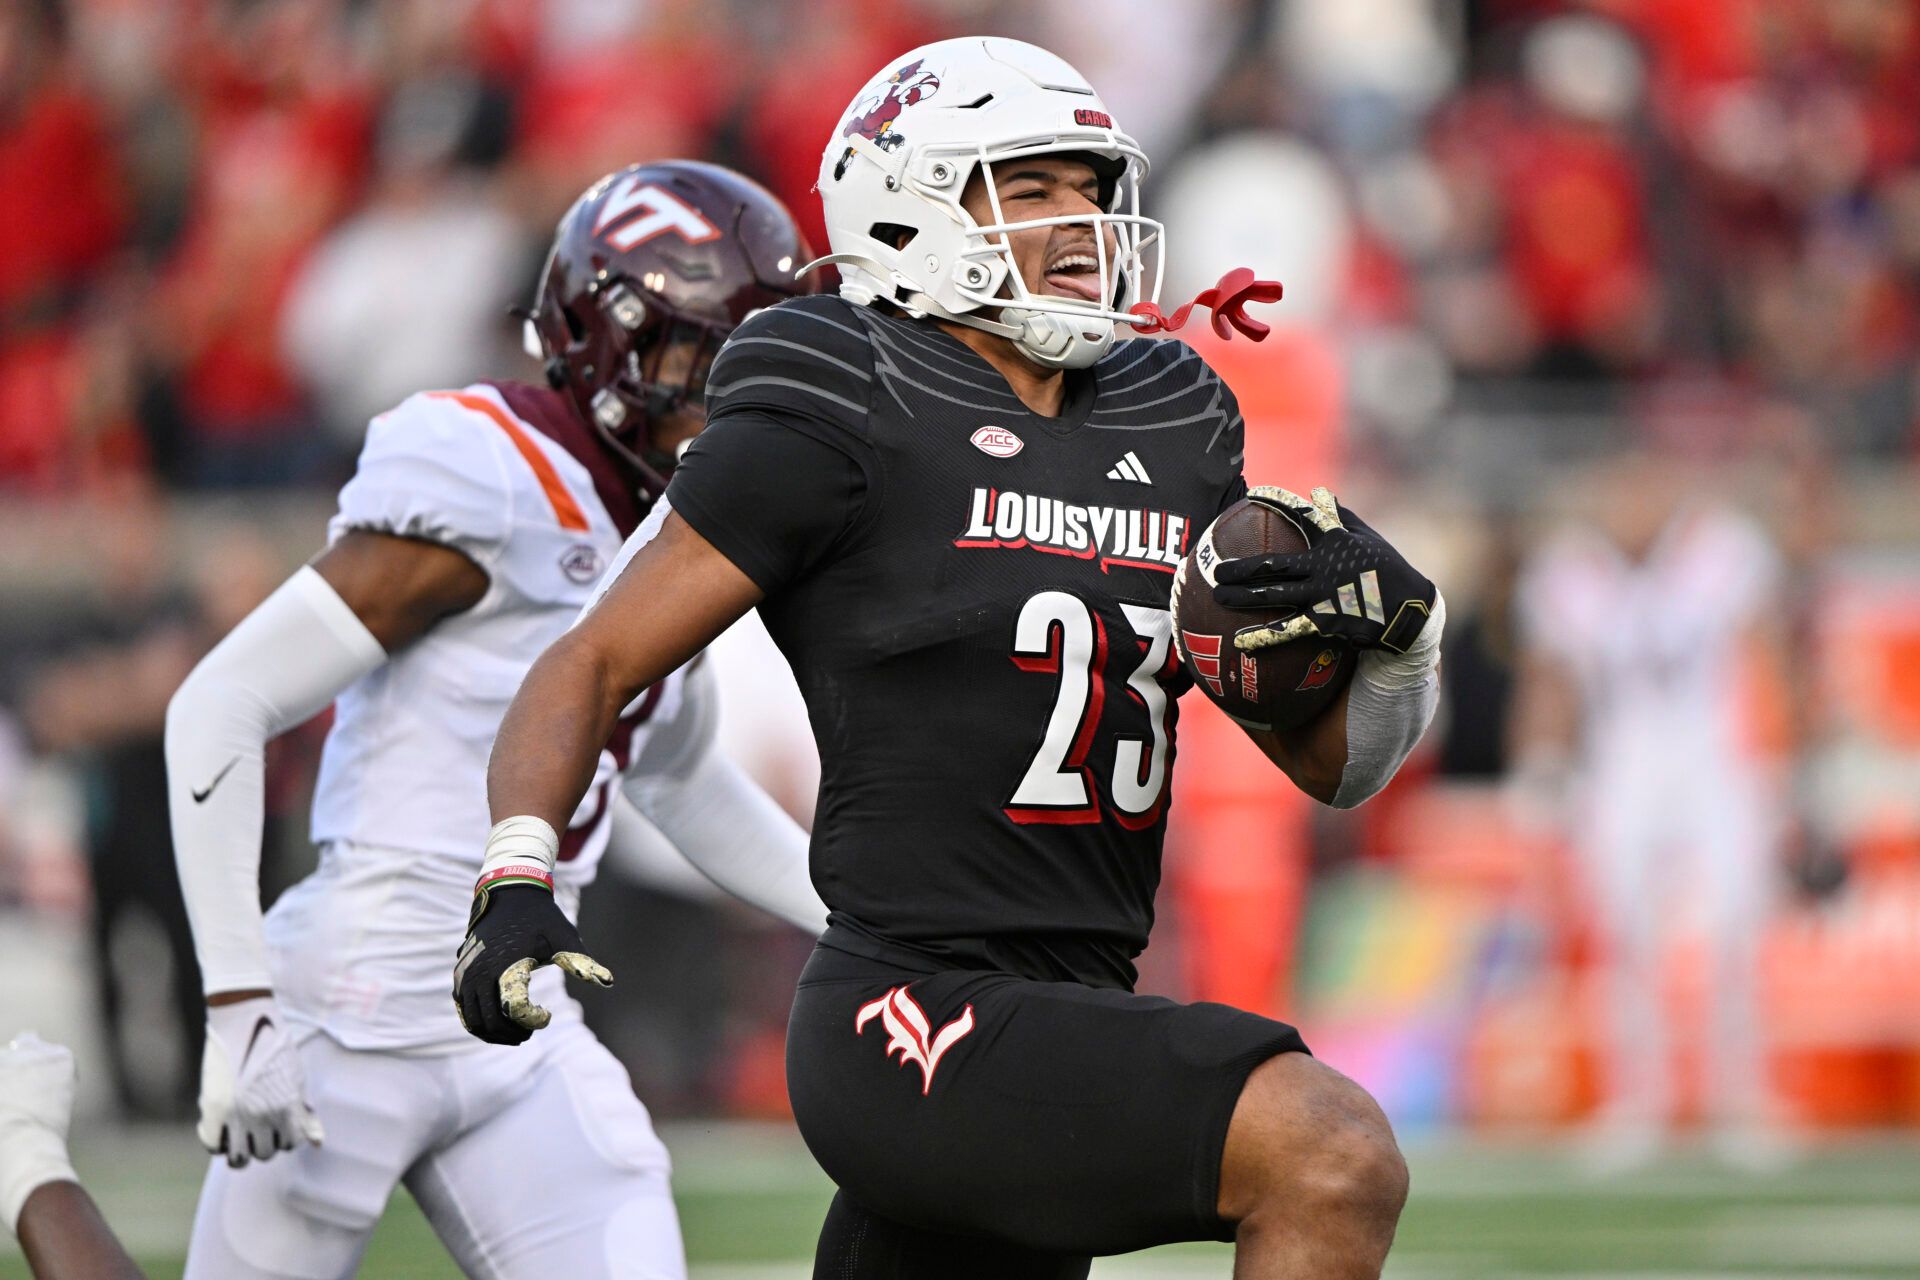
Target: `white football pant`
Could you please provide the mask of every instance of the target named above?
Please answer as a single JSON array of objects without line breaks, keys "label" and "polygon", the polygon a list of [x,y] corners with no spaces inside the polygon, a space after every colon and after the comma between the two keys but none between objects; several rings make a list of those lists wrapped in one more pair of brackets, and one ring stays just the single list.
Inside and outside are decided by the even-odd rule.
[{"label": "white football pant", "polygon": [[309,1102],[325,1124],[326,1140],[238,1170],[213,1158],[195,1219],[185,1274],[189,1280],[326,1280],[353,1275],[395,1185],[404,1182],[455,1261],[469,1276],[495,1280],[685,1280],[684,1253],[669,1185],[670,1161],[622,1067],[581,1022],[557,1022],[523,1045],[436,1055],[352,1051],[316,1032],[300,1045]]},{"label": "white football pant", "polygon": [[1730,770],[1673,767],[1665,771],[1644,762],[1639,767],[1599,771],[1592,781],[1592,803],[1578,841],[1610,960],[1606,980],[1610,1032],[1603,1040],[1610,1098],[1607,1113],[1612,1119],[1658,1125],[1669,1116],[1675,1099],[1671,1060],[1673,1041],[1664,1004],[1665,940],[1671,936],[1671,907],[1686,890],[1697,905],[1707,964],[1705,1020],[1697,1037],[1704,1056],[1707,1114],[1715,1122],[1734,1124],[1762,1119],[1766,1089],[1759,1003],[1759,944],[1768,915],[1778,829],[1760,778]]}]

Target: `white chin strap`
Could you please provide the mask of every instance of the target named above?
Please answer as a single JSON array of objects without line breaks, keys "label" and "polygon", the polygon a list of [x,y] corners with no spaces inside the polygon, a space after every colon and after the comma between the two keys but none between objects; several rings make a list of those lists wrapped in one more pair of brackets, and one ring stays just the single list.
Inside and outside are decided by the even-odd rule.
[{"label": "white chin strap", "polygon": [[927,314],[1006,338],[1033,362],[1047,368],[1074,369],[1090,367],[1108,350],[1114,338],[1114,322],[1105,318],[1077,317],[1064,313],[1027,310],[1010,305],[1002,307],[998,321],[975,313],[954,313],[927,295],[916,291],[906,294],[900,303],[911,312]]},{"label": "white chin strap", "polygon": [[1108,350],[1114,340],[1117,322],[1109,318],[1023,308],[1007,299],[997,320],[972,312],[954,312],[869,256],[848,253],[823,256],[801,268],[800,275],[822,265],[850,265],[892,285],[887,299],[916,316],[932,316],[1006,338],[1033,362],[1047,368],[1073,369],[1090,367]]}]

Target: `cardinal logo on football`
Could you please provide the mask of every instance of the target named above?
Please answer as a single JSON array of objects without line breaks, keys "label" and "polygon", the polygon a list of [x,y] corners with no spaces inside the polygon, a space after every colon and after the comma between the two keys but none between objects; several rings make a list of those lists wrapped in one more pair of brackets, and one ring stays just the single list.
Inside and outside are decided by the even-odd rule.
[{"label": "cardinal logo on football", "polygon": [[1333,678],[1339,663],[1339,654],[1334,648],[1325,648],[1317,655],[1306,671],[1296,690],[1305,690],[1322,687]]},{"label": "cardinal logo on football", "polygon": [[974,1029],[973,1006],[969,1003],[960,1016],[933,1032],[927,1015],[904,987],[889,989],[884,995],[862,1006],[856,1014],[855,1035],[863,1034],[865,1026],[877,1016],[890,1035],[885,1051],[888,1058],[898,1051],[903,1065],[910,1061],[919,1067],[923,1076],[922,1096],[929,1092],[933,1074],[947,1051]]}]

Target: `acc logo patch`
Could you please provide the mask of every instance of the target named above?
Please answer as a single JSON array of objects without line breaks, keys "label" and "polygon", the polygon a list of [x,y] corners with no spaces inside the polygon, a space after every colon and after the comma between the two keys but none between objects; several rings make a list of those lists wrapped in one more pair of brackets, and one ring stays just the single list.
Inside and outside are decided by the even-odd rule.
[{"label": "acc logo patch", "polygon": [[1013,456],[1023,449],[1024,443],[1018,436],[1003,427],[988,425],[977,429],[970,438],[972,444],[983,452],[995,457],[1005,458]]},{"label": "acc logo patch", "polygon": [[592,545],[583,543],[571,547],[560,559],[559,564],[562,571],[569,580],[579,585],[590,585],[600,578],[603,567],[599,553]]},{"label": "acc logo patch", "polygon": [[1296,690],[1305,690],[1325,686],[1333,677],[1339,664],[1340,656],[1334,648],[1325,648],[1317,655],[1309,666]]}]

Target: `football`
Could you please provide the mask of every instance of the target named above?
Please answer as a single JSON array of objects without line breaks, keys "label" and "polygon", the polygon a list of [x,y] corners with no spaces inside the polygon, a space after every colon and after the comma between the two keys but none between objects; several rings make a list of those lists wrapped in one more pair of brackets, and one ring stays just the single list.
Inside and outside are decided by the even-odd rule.
[{"label": "football", "polygon": [[1220,561],[1264,553],[1304,551],[1308,543],[1302,531],[1292,518],[1267,506],[1244,499],[1222,512],[1197,540],[1177,573],[1174,591],[1180,646],[1190,676],[1206,695],[1232,718],[1253,729],[1273,730],[1295,729],[1319,715],[1350,679],[1354,665],[1351,648],[1344,640],[1312,636],[1248,654],[1235,649],[1234,638],[1239,632],[1280,623],[1300,611],[1291,607],[1268,610],[1228,609],[1213,600],[1213,569]]}]

